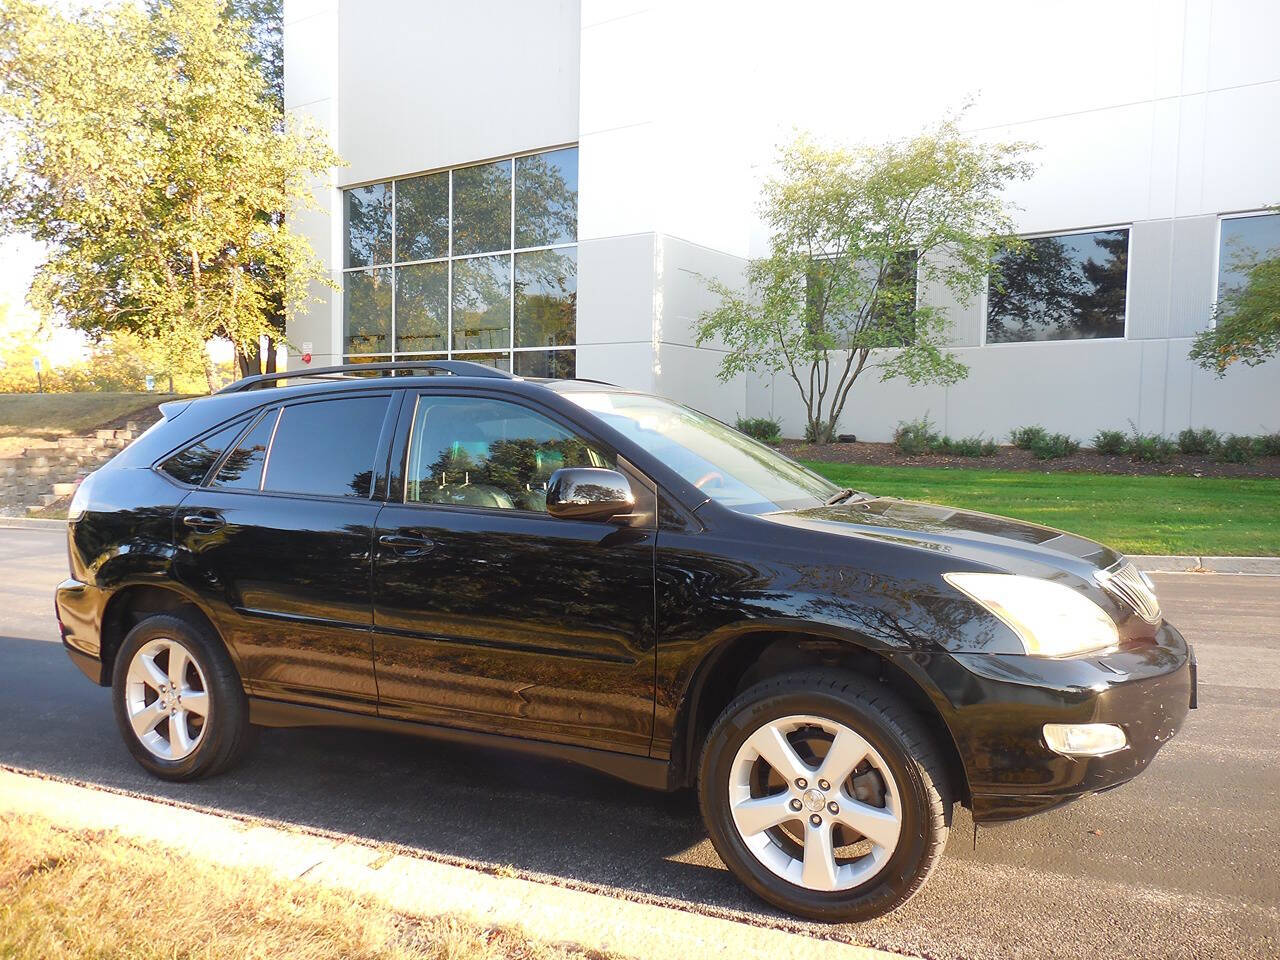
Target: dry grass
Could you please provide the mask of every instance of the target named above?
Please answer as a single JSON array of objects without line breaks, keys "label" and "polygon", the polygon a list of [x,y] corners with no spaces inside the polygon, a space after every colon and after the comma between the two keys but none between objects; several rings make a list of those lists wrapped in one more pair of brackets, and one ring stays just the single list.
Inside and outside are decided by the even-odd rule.
[{"label": "dry grass", "polygon": [[0,813],[0,957],[16,960],[56,960],[91,957],[100,960],[170,960],[271,957],[406,960],[585,960],[600,955],[569,945],[548,945],[528,940],[517,931],[486,928],[450,917],[413,918],[398,914],[377,901],[299,881],[283,882],[266,873],[211,865],[161,846],[138,843],[113,832],[67,830],[47,819]]},{"label": "dry grass", "polygon": [[175,398],[167,395],[142,393],[85,392],[56,394],[0,394],[0,454],[16,453],[38,441],[56,440],[58,436],[84,434],[102,425],[132,414],[154,409],[160,402]]}]

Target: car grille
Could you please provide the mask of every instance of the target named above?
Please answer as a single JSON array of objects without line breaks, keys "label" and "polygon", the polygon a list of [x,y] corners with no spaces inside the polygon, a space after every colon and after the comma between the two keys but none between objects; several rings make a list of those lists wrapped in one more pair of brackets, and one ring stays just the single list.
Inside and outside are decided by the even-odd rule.
[{"label": "car grille", "polygon": [[1102,587],[1114,596],[1131,607],[1146,621],[1153,624],[1159,622],[1161,615],[1158,599],[1137,568],[1131,561],[1123,560],[1108,570],[1098,572],[1097,578]]}]

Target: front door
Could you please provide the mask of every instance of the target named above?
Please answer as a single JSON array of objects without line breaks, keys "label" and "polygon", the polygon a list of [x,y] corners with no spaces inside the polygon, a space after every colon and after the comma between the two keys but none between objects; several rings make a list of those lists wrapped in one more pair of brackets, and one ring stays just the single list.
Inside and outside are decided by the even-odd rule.
[{"label": "front door", "polygon": [[411,419],[403,458],[400,502],[388,503],[378,518],[375,551],[375,662],[382,715],[648,755],[652,725],[655,654],[653,565],[655,536],[651,521],[635,526],[552,518],[545,511],[545,482],[561,466],[615,466],[613,455],[547,414],[507,399],[479,395],[457,396],[424,391],[405,408]]},{"label": "front door", "polygon": [[379,504],[370,498],[375,458],[387,417],[389,395],[361,395],[291,404],[263,411],[202,487],[184,498],[175,518],[179,550],[174,566],[186,584],[202,596],[237,659],[249,693],[259,696],[375,714],[376,690],[372,662],[371,542]]}]

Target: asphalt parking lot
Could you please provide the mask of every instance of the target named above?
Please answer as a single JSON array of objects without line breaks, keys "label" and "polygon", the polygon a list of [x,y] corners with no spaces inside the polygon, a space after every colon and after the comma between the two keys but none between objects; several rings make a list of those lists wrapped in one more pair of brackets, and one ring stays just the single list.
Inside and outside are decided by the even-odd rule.
[{"label": "asphalt parking lot", "polygon": [[901,910],[868,924],[830,927],[795,922],[766,909],[742,890],[720,863],[705,836],[691,796],[647,793],[592,773],[559,764],[375,734],[324,730],[266,731],[247,764],[205,784],[173,785],[150,779],[130,758],[115,730],[107,691],[93,686],[71,665],[59,645],[51,608],[52,588],[65,574],[65,548],[60,531],[0,529],[0,763],[201,805],[403,844],[443,858],[509,866],[534,876],[741,916],[744,920],[926,957],[1273,958],[1280,955],[1280,743],[1280,578],[1184,574],[1155,577],[1167,615],[1196,644],[1200,667],[1200,708],[1146,773],[1128,786],[1036,818],[979,832],[975,850],[972,822],[963,810],[957,816],[945,860],[924,891]]}]

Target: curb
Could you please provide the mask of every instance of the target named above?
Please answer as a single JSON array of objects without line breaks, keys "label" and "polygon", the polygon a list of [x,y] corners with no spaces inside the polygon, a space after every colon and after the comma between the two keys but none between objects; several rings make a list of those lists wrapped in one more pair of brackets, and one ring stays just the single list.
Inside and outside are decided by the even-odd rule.
[{"label": "curb", "polygon": [[1280,557],[1191,556],[1127,555],[1142,571],[1162,573],[1212,573],[1237,575],[1280,576]]},{"label": "curb", "polygon": [[375,897],[397,912],[421,916],[462,915],[482,924],[518,928],[531,938],[549,943],[570,942],[605,953],[618,953],[635,960],[669,960],[673,957],[720,957],[731,960],[811,960],[815,950],[830,960],[900,960],[902,955],[710,915],[474,869],[397,852],[385,846],[291,830],[263,822],[97,789],[34,773],[0,768],[0,810],[45,817],[70,828],[111,829],[133,838],[163,844],[222,866],[264,869],[282,879],[298,880]]},{"label": "curb", "polygon": [[67,520],[57,518],[41,518],[0,516],[0,529],[8,528],[13,529],[57,529],[64,528]]}]

